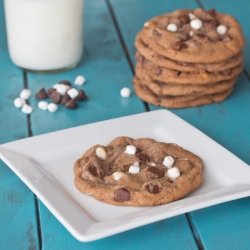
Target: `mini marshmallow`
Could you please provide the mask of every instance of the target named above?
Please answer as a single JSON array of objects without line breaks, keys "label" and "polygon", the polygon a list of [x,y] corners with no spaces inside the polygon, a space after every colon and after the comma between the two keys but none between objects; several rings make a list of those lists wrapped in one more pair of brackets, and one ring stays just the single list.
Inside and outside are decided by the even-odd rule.
[{"label": "mini marshmallow", "polygon": [[56,87],[56,91],[62,95],[62,96],[66,94],[66,93],[70,88],[70,86],[62,84],[58,84],[57,89]]},{"label": "mini marshmallow", "polygon": [[189,13],[189,19],[192,20],[196,18],[196,17],[193,13]]},{"label": "mini marshmallow", "polygon": [[167,29],[168,31],[175,32],[177,31],[177,25],[172,23],[170,24],[168,24]]},{"label": "mini marshmallow", "polygon": [[189,36],[192,37],[194,33],[192,32],[194,31],[190,31]]},{"label": "mini marshmallow", "polygon": [[156,163],[151,162],[150,165],[152,166],[156,166]]},{"label": "mini marshmallow", "polygon": [[23,107],[24,103],[25,105],[25,100],[21,98],[16,98],[14,101],[14,105],[16,108],[20,108]]},{"label": "mini marshmallow", "polygon": [[31,95],[31,91],[28,89],[23,89],[20,94],[20,98],[25,99],[23,100],[28,100],[29,99]]},{"label": "mini marshmallow", "polygon": [[115,180],[119,180],[123,175],[123,173],[121,172],[115,172],[114,171],[113,176]]},{"label": "mini marshmallow", "polygon": [[54,103],[50,103],[49,105],[48,103],[47,109],[51,112],[56,112],[58,110],[58,106]]},{"label": "mini marshmallow", "polygon": [[98,158],[105,160],[107,156],[107,154],[104,148],[96,148],[96,154]]},{"label": "mini marshmallow", "polygon": [[22,112],[26,114],[30,114],[33,110],[31,106],[27,104],[24,104],[21,110]]},{"label": "mini marshmallow", "polygon": [[144,27],[149,27],[150,22],[149,21],[144,23]]},{"label": "mini marshmallow", "polygon": [[140,170],[139,166],[135,166],[134,165],[130,166],[128,173],[129,172],[133,174],[139,173],[140,171]]},{"label": "mini marshmallow", "polygon": [[224,25],[219,25],[217,28],[217,33],[220,35],[224,35],[227,31],[227,27]]},{"label": "mini marshmallow", "polygon": [[44,101],[40,101],[38,104],[38,108],[42,109],[43,110],[47,110],[48,108],[48,102]]},{"label": "mini marshmallow", "polygon": [[120,90],[120,95],[123,97],[127,97],[125,98],[130,97],[131,93],[131,90],[128,88],[125,87]]},{"label": "mini marshmallow", "polygon": [[174,158],[171,156],[166,156],[164,159],[162,164],[168,168],[172,167],[174,163]]},{"label": "mini marshmallow", "polygon": [[132,145],[128,145],[127,147],[126,145],[126,149],[125,152],[129,154],[134,155],[136,152],[136,147]]},{"label": "mini marshmallow", "polygon": [[79,93],[77,89],[73,88],[72,88],[68,90],[67,93],[71,98],[72,99],[76,98],[77,97]]},{"label": "mini marshmallow", "polygon": [[86,80],[83,76],[79,75],[80,76],[77,76],[74,82],[74,84],[79,85],[83,85],[86,81]]},{"label": "mini marshmallow", "polygon": [[193,19],[190,23],[191,27],[197,30],[201,28],[202,26],[203,25],[201,20],[199,19]]},{"label": "mini marshmallow", "polygon": [[139,162],[137,161],[136,160],[133,164],[133,166],[138,166],[139,168]]},{"label": "mini marshmallow", "polygon": [[167,176],[170,178],[174,179],[180,176],[180,172],[178,168],[174,166],[175,167],[171,168],[167,171]]}]

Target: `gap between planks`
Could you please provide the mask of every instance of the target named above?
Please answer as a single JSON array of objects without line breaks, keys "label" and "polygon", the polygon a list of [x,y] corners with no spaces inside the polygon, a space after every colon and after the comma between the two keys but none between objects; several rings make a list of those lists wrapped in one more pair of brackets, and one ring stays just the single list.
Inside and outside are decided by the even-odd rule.
[{"label": "gap between planks", "polygon": [[[38,239],[38,243],[39,249],[42,249],[42,235],[41,228],[40,213],[38,201],[38,199],[34,193],[34,199],[36,214],[37,225]],[[28,137],[32,137],[33,135],[31,127],[31,123],[30,114],[28,114],[27,117],[28,133]],[[27,89],[28,89],[28,83],[27,74],[24,70],[23,73],[24,88]],[[29,104],[29,101],[26,102]]]}]

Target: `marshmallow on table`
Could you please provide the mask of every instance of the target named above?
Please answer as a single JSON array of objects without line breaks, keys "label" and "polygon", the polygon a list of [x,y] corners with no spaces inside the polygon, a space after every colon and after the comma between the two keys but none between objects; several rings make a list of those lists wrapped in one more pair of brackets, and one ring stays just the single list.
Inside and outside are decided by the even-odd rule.
[{"label": "marshmallow on table", "polygon": [[57,92],[62,95],[62,96],[66,94],[66,93],[70,88],[70,86],[62,84],[58,84],[57,88],[56,89]]},{"label": "marshmallow on table", "polygon": [[68,90],[67,93],[71,98],[72,99],[76,98],[77,97],[79,93],[77,89],[73,88],[72,88]]},{"label": "marshmallow on table", "polygon": [[126,149],[125,152],[129,154],[134,155],[136,152],[136,147],[132,145],[128,145],[127,147],[126,145]]},{"label": "marshmallow on table", "polygon": [[24,103],[25,105],[25,100],[21,98],[16,98],[14,101],[14,105],[16,108],[20,108],[23,107]]},{"label": "marshmallow on table", "polygon": [[47,110],[48,108],[48,102],[44,101],[40,101],[38,104],[38,108],[42,109],[43,110]]},{"label": "marshmallow on table", "polygon": [[172,167],[174,163],[174,158],[171,156],[166,156],[164,159],[162,164],[168,168]]},{"label": "marshmallow on table", "polygon": [[120,95],[123,97],[130,97],[131,93],[131,90],[128,88],[125,87],[120,90]]},{"label": "marshmallow on table", "polygon": [[203,25],[201,20],[199,19],[193,19],[190,23],[191,27],[197,30],[201,28],[202,26]]},{"label": "marshmallow on table", "polygon": [[177,31],[177,25],[172,23],[170,23],[169,25],[168,23],[167,29],[168,31],[175,32]]},{"label": "marshmallow on table", "polygon": [[28,100],[29,99],[31,95],[31,91],[28,89],[23,89],[20,94],[20,98],[25,99],[23,100]]},{"label": "marshmallow on table", "polygon": [[104,148],[96,148],[96,154],[98,158],[105,160],[107,156],[107,154]]},{"label": "marshmallow on table", "polygon": [[227,27],[224,25],[219,25],[217,28],[217,33],[220,35],[224,35],[227,31]]},{"label": "marshmallow on table", "polygon": [[171,168],[167,171],[167,176],[170,178],[174,179],[180,176],[180,172],[178,168],[174,166],[175,167]]},{"label": "marshmallow on table", "polygon": [[49,103],[47,108],[50,112],[54,112],[58,110],[58,106],[54,103],[50,103],[50,105]]},{"label": "marshmallow on table", "polygon": [[86,80],[83,76],[79,75],[80,76],[77,76],[74,82],[76,85],[83,85],[86,81]]},{"label": "marshmallow on table", "polygon": [[24,104],[22,108],[22,112],[26,114],[30,114],[33,110],[31,106],[27,104]]}]

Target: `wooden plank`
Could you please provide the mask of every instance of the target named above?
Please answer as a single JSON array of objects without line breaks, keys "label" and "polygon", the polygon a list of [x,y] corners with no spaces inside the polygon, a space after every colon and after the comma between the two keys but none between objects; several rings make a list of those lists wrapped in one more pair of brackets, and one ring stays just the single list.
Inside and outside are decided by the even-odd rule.
[{"label": "wooden plank", "polygon": [[[0,217],[0,249],[39,249],[39,243],[37,233],[36,213],[35,209],[34,196],[17,176],[1,161],[0,162]],[[20,110],[16,109],[13,104],[14,99],[19,96],[20,93],[24,86],[23,79],[23,72],[11,63],[7,49],[3,2],[1,0],[0,5],[0,83],[0,144],[16,140],[25,138],[28,136],[27,115],[23,114]]]},{"label": "wooden plank", "polygon": [[[132,74],[128,64],[113,24],[105,0],[99,0],[93,1],[85,0],[84,20],[85,18],[84,36],[85,50],[83,59],[78,67],[70,71],[50,75],[28,74],[28,86],[34,94],[42,87],[49,88],[59,81],[64,79],[73,82],[77,75],[82,75],[88,80],[82,87],[90,99],[88,101],[79,103],[80,107],[75,110],[68,110],[61,105],[56,113],[45,112],[37,108],[38,101],[33,96],[30,100],[31,105],[35,108],[31,116],[31,127],[33,135],[37,135],[45,133],[89,123],[132,114],[146,112],[143,102],[134,95],[127,99],[120,96],[120,88],[125,87],[132,88],[131,80]],[[83,244],[74,239],[40,202],[40,213],[42,236],[42,247],[45,249],[76,249],[84,246],[87,249],[93,249],[96,243]],[[114,245],[117,238],[113,238]],[[130,245],[133,244],[131,239]],[[101,248],[101,241],[99,246]]]},{"label": "wooden plank", "polygon": [[[250,165],[250,135],[249,130],[250,120],[249,116],[250,96],[250,86],[246,75],[242,73],[233,93],[227,100],[222,103],[194,108],[170,110],[199,129],[228,149]],[[190,214],[192,225],[196,235],[197,240],[207,249],[221,249],[221,245],[225,249],[249,249],[250,241],[246,234],[249,233],[249,210],[245,207],[249,202],[249,198],[238,200],[198,211]],[[113,8],[126,45],[133,62],[135,63],[134,57],[135,49],[133,45],[135,35],[141,28],[144,22],[153,16],[176,9],[183,8],[190,8],[184,4],[171,2],[172,8],[165,8],[169,2],[165,1],[158,1],[156,4],[151,1],[135,1],[126,2],[117,0],[110,0]],[[207,10],[214,7],[220,11],[233,14],[241,22],[248,42],[247,24],[248,26],[248,14],[247,1],[238,4],[236,9],[234,0],[226,3],[215,1],[204,1]],[[249,68],[249,59],[248,46],[245,49],[245,64],[248,71]],[[133,12],[138,13],[136,23],[133,18],[126,20],[127,16],[135,16],[127,14]],[[149,104],[150,110],[160,109]]]}]

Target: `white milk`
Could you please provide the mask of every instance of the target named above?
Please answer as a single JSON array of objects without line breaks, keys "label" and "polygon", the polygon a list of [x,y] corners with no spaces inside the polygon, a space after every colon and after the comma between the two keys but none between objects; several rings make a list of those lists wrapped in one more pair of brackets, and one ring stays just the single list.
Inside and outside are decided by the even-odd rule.
[{"label": "white milk", "polygon": [[47,71],[74,67],[79,61],[81,57],[83,49],[83,4],[84,0],[5,0],[5,9],[8,45],[10,56],[13,62],[18,66],[25,69],[41,71]]}]

